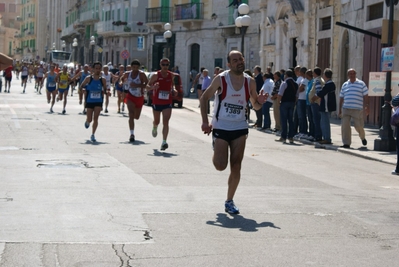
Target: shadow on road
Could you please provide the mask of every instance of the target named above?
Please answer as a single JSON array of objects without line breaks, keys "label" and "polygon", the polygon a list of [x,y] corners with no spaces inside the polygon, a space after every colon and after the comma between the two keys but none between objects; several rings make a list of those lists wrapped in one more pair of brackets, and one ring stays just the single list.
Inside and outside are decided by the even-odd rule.
[{"label": "shadow on road", "polygon": [[258,231],[258,228],[265,227],[270,227],[278,229],[282,229],[270,222],[266,222],[258,223],[255,220],[246,218],[241,215],[232,215],[232,217],[227,216],[227,214],[222,213],[218,213],[215,221],[207,221],[206,223],[209,225],[217,226],[225,228],[238,229],[241,231],[250,232],[254,232]]},{"label": "shadow on road", "polygon": [[145,145],[146,143],[144,141],[136,140],[134,142],[126,141],[122,142],[118,142],[121,144],[125,144],[130,145],[128,144],[133,145]]},{"label": "shadow on road", "polygon": [[100,141],[93,142],[90,140],[86,140],[86,141],[85,143],[81,143],[81,144],[92,145],[97,145],[110,144],[107,142],[98,142]]},{"label": "shadow on road", "polygon": [[157,149],[153,149],[154,153],[153,151],[153,156],[162,157],[169,158],[174,156],[178,156],[178,154],[170,153],[161,151]]}]

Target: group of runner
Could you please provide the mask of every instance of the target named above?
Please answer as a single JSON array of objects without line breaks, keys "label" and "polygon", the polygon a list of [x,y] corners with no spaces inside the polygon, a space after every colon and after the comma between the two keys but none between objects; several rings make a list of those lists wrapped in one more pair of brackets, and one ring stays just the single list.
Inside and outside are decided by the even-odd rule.
[{"label": "group of runner", "polygon": [[66,114],[67,99],[69,90],[76,85],[78,86],[79,104],[83,104],[84,108],[82,113],[86,115],[85,128],[89,128],[92,122],[92,133],[90,138],[92,142],[96,142],[95,134],[98,126],[98,118],[105,104],[104,112],[108,114],[109,98],[111,95],[111,85],[112,83],[117,93],[117,112],[120,113],[124,111],[125,103],[128,110],[129,118],[129,132],[130,130],[129,142],[135,142],[135,120],[139,120],[144,102],[144,97],[145,91],[152,92],[153,114],[153,118],[152,137],[157,137],[161,116],[163,125],[161,150],[165,150],[168,148],[167,139],[169,128],[169,121],[172,111],[172,96],[177,94],[177,90],[174,88],[173,79],[177,74],[168,70],[170,63],[169,59],[163,58],[160,62],[161,69],[152,75],[149,81],[145,73],[140,70],[141,63],[136,59],[132,61],[130,65],[126,66],[126,71],[123,65],[119,66],[119,70],[114,74],[110,72],[107,65],[102,66],[101,62],[95,62],[91,67],[86,64],[82,69],[79,65],[74,72],[68,70],[67,65],[63,66],[61,71],[57,73],[56,66],[51,65],[49,71],[43,75],[47,96],[47,101],[50,105],[50,112],[53,113],[53,108],[56,101],[63,101],[63,107],[62,114]]}]

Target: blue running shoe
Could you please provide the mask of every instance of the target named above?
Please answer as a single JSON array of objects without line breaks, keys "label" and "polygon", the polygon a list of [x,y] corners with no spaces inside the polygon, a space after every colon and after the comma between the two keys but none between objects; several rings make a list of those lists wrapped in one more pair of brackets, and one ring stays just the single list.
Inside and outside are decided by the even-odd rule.
[{"label": "blue running shoe", "polygon": [[86,129],[88,129],[90,125],[90,122],[89,124],[86,120],[84,124],[84,125]]},{"label": "blue running shoe", "polygon": [[91,135],[91,140],[92,142],[96,142],[95,136],[93,135]]},{"label": "blue running shoe", "polygon": [[233,200],[230,200],[225,202],[225,212],[229,213],[230,214],[239,214],[239,210],[235,205]]}]

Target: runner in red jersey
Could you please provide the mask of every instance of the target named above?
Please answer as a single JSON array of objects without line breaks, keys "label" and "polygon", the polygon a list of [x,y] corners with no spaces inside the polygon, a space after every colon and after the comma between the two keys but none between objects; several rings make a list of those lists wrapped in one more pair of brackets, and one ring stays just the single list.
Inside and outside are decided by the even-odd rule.
[{"label": "runner in red jersey", "polygon": [[163,141],[161,146],[161,150],[164,150],[168,148],[168,144],[166,142],[169,130],[169,121],[171,116],[172,110],[172,94],[177,95],[177,90],[173,86],[173,80],[174,74],[168,70],[170,63],[169,59],[163,58],[160,62],[161,70],[151,76],[150,80],[147,86],[147,89],[153,92],[152,100],[153,108],[153,115],[154,119],[153,124],[152,134],[154,138],[157,136],[157,128],[160,122],[160,116],[162,112],[163,131],[162,129]]}]

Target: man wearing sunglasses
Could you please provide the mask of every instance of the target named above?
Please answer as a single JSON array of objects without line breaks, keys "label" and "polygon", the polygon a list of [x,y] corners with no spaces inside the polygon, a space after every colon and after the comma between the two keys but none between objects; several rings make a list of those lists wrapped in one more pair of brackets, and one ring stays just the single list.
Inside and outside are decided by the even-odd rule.
[{"label": "man wearing sunglasses", "polygon": [[162,112],[163,130],[162,128],[163,141],[161,146],[161,150],[166,150],[168,146],[167,142],[166,142],[169,130],[169,121],[171,116],[172,110],[172,94],[175,95],[177,94],[177,90],[173,86],[173,81],[174,75],[179,75],[168,71],[170,63],[169,59],[163,58],[160,62],[161,69],[151,77],[146,89],[153,92],[152,105],[153,103],[153,115],[154,119],[153,123],[152,136],[155,138],[157,135],[157,128],[160,122],[160,117]]}]

